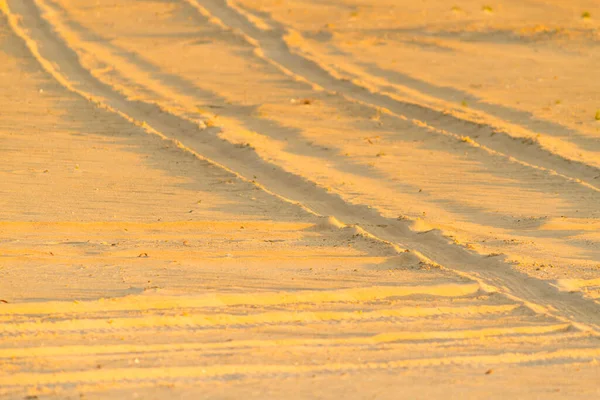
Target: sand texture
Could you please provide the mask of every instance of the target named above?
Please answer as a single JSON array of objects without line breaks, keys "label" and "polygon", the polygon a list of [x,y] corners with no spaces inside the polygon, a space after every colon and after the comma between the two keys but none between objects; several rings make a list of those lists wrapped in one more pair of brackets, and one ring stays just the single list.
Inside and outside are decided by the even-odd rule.
[{"label": "sand texture", "polygon": [[592,1],[532,0],[493,2],[426,0],[0,0],[0,399],[315,399],[600,399],[600,2]]}]

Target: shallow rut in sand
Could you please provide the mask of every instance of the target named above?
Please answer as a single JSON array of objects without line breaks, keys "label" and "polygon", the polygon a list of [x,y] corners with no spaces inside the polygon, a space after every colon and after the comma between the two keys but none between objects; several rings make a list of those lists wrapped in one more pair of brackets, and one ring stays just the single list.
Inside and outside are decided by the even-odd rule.
[{"label": "shallow rut in sand", "polygon": [[592,329],[597,330],[600,322],[596,303],[577,294],[562,292],[544,282],[517,272],[501,259],[494,257],[484,257],[452,244],[437,231],[418,233],[412,232],[404,222],[385,218],[366,206],[352,205],[310,182],[286,172],[277,166],[266,162],[247,149],[236,149],[229,143],[212,136],[204,135],[199,140],[190,136],[198,130],[197,126],[176,116],[163,112],[155,106],[128,100],[110,87],[100,82],[80,65],[76,54],[55,35],[51,27],[41,17],[33,1],[8,1],[9,7],[4,8],[13,28],[28,46],[42,66],[66,87],[102,107],[117,113],[131,122],[143,126],[151,133],[157,134],[168,140],[174,140],[183,150],[191,152],[199,157],[205,157],[235,173],[238,177],[247,181],[254,175],[260,175],[259,186],[287,202],[297,203],[312,214],[334,216],[345,224],[358,225],[380,240],[420,253],[446,268],[465,274],[508,295],[513,296],[539,312],[555,315],[566,320],[589,325]]},{"label": "shallow rut in sand", "polygon": [[593,191],[600,191],[597,181],[600,170],[594,166],[563,157],[542,147],[534,141],[512,136],[507,132],[485,124],[468,120],[418,104],[408,102],[394,98],[391,94],[373,90],[350,79],[341,77],[331,68],[312,56],[308,56],[290,47],[284,36],[290,34],[289,30],[270,20],[269,30],[263,29],[237,7],[233,7],[231,1],[207,0],[181,0],[195,8],[212,22],[241,36],[256,48],[258,56],[300,81],[307,82],[316,89],[323,89],[343,96],[350,100],[369,107],[387,110],[390,114],[403,119],[407,118],[418,126],[429,129],[432,134],[447,135],[493,154],[505,157],[513,162],[554,175],[560,176],[567,180],[580,184]]}]

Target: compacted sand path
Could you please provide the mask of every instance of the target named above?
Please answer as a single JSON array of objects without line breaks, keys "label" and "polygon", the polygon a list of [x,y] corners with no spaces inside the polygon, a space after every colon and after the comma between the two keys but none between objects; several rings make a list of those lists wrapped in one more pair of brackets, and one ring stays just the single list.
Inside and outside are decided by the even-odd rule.
[{"label": "compacted sand path", "polygon": [[[416,11],[393,2],[342,2],[326,7],[313,0],[300,2],[209,0],[150,1],[0,0],[0,398],[453,398],[598,398],[600,343],[600,272],[598,128],[594,123],[537,111],[535,101],[515,88],[523,103],[512,104],[494,84],[511,78],[508,67],[500,78],[488,72],[488,99],[482,97],[478,74],[449,84],[445,75],[418,80],[417,59],[431,72],[452,51],[456,65],[472,66],[473,52],[486,51],[510,65],[517,49],[541,64],[548,59],[566,69],[563,51],[572,51],[570,65],[583,73],[597,52],[586,53],[598,32],[595,21],[573,22],[540,44],[520,22],[530,9],[477,9],[468,1],[451,9],[433,0],[421,27],[399,17]],[[565,90],[563,100],[591,113],[592,84],[578,94]],[[550,25],[565,11],[556,0],[539,9]],[[397,19],[378,16],[383,8]],[[391,47],[400,59],[389,60]]]}]

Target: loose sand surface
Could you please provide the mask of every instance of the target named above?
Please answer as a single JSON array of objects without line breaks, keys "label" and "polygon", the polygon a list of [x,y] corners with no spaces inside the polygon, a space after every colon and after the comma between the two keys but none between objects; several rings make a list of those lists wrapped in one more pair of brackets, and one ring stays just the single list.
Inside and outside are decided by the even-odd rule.
[{"label": "loose sand surface", "polygon": [[332,398],[381,399],[600,399],[600,157],[600,4],[596,1],[528,0],[481,3],[475,1],[321,0],[0,0],[0,399]]}]

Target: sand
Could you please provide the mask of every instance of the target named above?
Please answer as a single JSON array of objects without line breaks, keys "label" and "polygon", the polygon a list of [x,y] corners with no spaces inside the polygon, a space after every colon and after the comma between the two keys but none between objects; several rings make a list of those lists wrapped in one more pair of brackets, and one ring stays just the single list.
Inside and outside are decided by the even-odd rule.
[{"label": "sand", "polygon": [[600,360],[600,116],[600,86],[594,69],[599,62],[600,6],[594,1],[512,1],[497,3],[429,1],[205,0],[152,1],[0,0],[0,398],[149,398],[333,398],[587,399],[599,397]]}]

